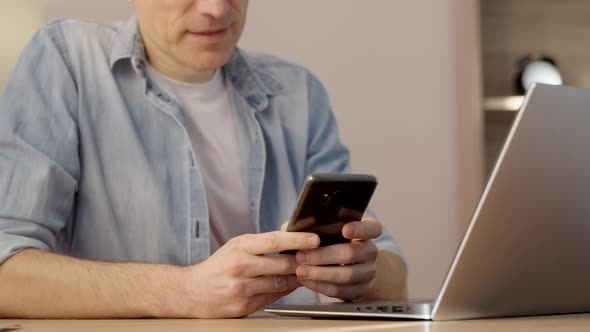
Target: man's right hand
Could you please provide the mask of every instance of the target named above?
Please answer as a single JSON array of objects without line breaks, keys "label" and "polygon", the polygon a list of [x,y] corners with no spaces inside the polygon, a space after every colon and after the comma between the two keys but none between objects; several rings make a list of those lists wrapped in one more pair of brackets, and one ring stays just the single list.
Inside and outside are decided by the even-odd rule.
[{"label": "man's right hand", "polygon": [[265,254],[276,253],[285,250],[299,250],[314,249],[319,246],[320,240],[316,234],[311,233],[274,231],[260,234],[249,234],[236,237],[230,240],[210,257],[202,263],[186,268],[185,275],[180,281],[185,284],[179,287],[185,294],[180,294],[176,305],[181,317],[217,318],[244,317],[288,294],[300,286],[295,275],[297,264],[294,255],[285,255],[265,256]]},{"label": "man's right hand", "polygon": [[136,263],[113,263],[82,260],[36,249],[26,249],[16,254],[0,265],[0,318],[128,318],[151,317],[182,318],[216,318],[243,317],[295,290],[299,285],[295,276],[296,264],[294,255],[264,256],[266,254],[289,250],[307,250],[319,247],[319,237],[313,233],[291,232],[271,232],[261,234],[240,236],[231,240],[208,259],[191,267]]}]

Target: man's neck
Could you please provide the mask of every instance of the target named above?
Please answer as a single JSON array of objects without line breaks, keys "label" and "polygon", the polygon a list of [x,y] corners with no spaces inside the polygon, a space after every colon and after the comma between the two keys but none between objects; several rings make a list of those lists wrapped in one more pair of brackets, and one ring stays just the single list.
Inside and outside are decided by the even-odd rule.
[{"label": "man's neck", "polygon": [[195,70],[191,68],[185,67],[167,65],[156,60],[157,61],[148,58],[151,65],[154,69],[164,76],[172,79],[178,81],[186,83],[204,83],[210,81],[213,77],[216,71],[215,69],[203,70]]}]

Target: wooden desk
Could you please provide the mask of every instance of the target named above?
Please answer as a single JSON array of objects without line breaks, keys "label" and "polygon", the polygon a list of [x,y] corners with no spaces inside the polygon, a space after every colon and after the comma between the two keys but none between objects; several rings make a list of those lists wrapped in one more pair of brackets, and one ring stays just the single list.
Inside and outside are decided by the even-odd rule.
[{"label": "wooden desk", "polygon": [[245,332],[254,331],[333,332],[389,331],[400,332],[480,332],[513,331],[523,332],[532,331],[538,332],[553,331],[567,332],[572,331],[590,331],[590,314],[517,318],[442,322],[388,321],[384,320],[374,321],[348,320],[322,320],[283,318],[262,314],[256,314],[245,319],[207,320],[81,320],[0,320],[0,326],[10,322],[20,324],[22,328],[17,331],[30,332],[59,332],[82,331],[94,332],[103,331],[113,332],[142,331],[190,332],[203,331],[234,331]]}]

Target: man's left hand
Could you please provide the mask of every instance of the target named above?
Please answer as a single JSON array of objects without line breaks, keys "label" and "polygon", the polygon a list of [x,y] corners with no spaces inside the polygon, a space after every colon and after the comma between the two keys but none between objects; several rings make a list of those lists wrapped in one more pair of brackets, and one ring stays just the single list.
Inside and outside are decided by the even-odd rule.
[{"label": "man's left hand", "polygon": [[299,265],[296,270],[297,278],[301,285],[322,294],[348,301],[359,299],[373,288],[374,281],[377,271],[376,261],[378,254],[378,249],[372,240],[377,238],[382,234],[383,230],[381,223],[374,219],[366,219],[362,221],[348,223],[341,229],[344,237],[351,240],[351,242],[322,247],[316,249],[297,251],[296,260]]}]

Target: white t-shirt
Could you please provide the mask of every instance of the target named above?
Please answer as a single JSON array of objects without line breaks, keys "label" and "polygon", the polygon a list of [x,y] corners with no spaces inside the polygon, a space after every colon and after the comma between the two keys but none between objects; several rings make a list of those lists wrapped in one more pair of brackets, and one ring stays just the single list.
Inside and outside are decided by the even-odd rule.
[{"label": "white t-shirt", "polygon": [[256,233],[256,228],[253,224],[250,217],[246,185],[242,175],[242,162],[237,139],[235,122],[236,118],[222,72],[218,69],[211,81],[204,83],[184,83],[165,77],[157,72],[153,67],[149,65],[147,69],[158,85],[166,86],[176,95],[185,115],[187,128],[202,177],[209,211],[210,237],[210,248],[212,253],[234,236],[249,233]]}]

